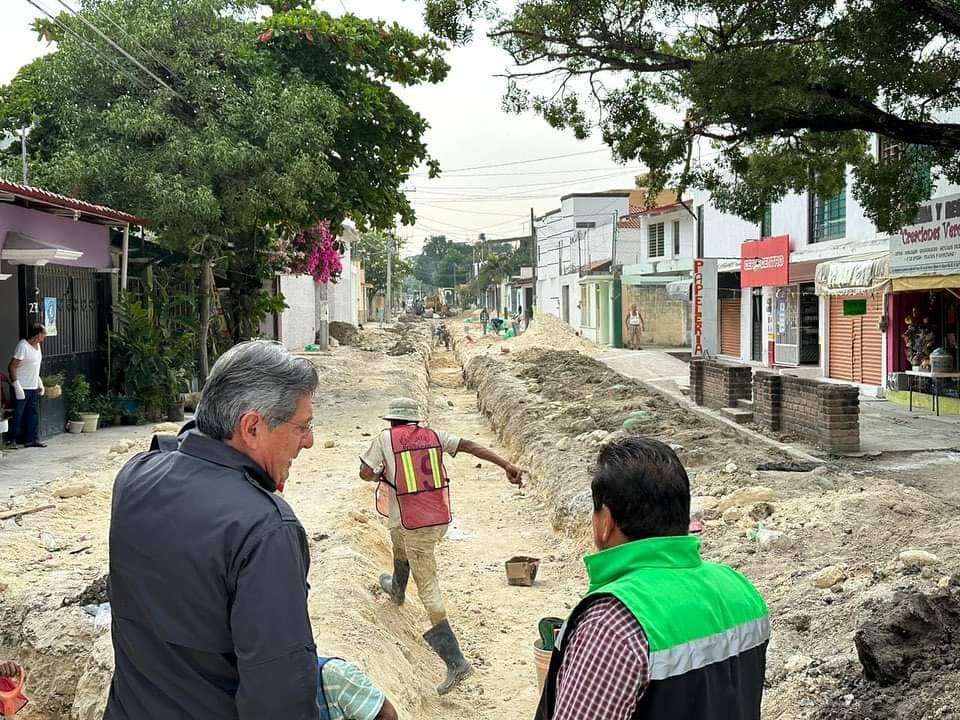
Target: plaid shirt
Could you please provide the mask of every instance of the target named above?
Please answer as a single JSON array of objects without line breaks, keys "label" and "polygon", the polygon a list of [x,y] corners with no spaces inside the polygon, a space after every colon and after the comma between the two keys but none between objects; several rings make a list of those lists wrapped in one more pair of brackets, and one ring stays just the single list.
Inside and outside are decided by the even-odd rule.
[{"label": "plaid shirt", "polygon": [[572,636],[564,638],[565,649],[557,680],[553,720],[631,720],[637,705],[650,682],[648,641],[642,628],[629,610],[617,599],[610,597],[595,601],[581,616],[574,629]]}]

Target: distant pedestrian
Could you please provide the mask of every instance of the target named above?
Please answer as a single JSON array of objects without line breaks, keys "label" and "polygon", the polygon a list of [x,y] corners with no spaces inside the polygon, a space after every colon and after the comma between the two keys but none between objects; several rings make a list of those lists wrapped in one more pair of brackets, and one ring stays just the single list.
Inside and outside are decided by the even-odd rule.
[{"label": "distant pedestrian", "polygon": [[15,399],[15,408],[8,435],[10,448],[15,449],[21,446],[42,448],[47,446],[39,439],[39,401],[44,392],[44,387],[40,377],[42,358],[41,346],[46,338],[46,327],[39,323],[33,323],[29,328],[27,337],[18,341],[8,368],[9,378]]},{"label": "distant pedestrian", "polygon": [[377,492],[377,510],[388,518],[394,558],[392,575],[387,574],[380,576],[380,587],[393,602],[403,605],[409,574],[413,573],[419,596],[428,614],[432,627],[422,636],[445,663],[447,670],[446,677],[436,689],[440,695],[446,694],[475,671],[462,654],[458,640],[447,618],[437,574],[435,546],[443,538],[452,519],[449,492],[449,480],[443,462],[443,455],[456,456],[458,452],[464,452],[501,467],[511,483],[520,484],[520,469],[486,447],[450,433],[421,426],[422,418],[417,401],[407,398],[392,399],[384,419],[390,422],[390,428],[382,431],[361,457],[360,477],[366,481],[379,481]]},{"label": "distant pedestrian", "polygon": [[487,333],[487,326],[489,322],[489,313],[486,307],[483,307],[480,312],[479,319],[481,324],[483,328],[483,334],[486,335]]},{"label": "distant pedestrian", "polygon": [[645,324],[643,316],[638,309],[636,304],[632,304],[626,319],[626,323],[628,331],[628,343],[630,348],[636,350],[640,350],[641,334],[645,329]]},{"label": "distant pedestrian", "polygon": [[687,473],[672,449],[658,441],[632,437],[607,445],[600,453],[591,486],[593,505],[593,536],[598,552],[584,558],[590,582],[586,597],[573,609],[557,640],[535,720],[633,720],[641,717],[759,720],[770,628],[766,603],[748,580],[733,569],[701,559],[699,537],[689,534],[690,487]]}]

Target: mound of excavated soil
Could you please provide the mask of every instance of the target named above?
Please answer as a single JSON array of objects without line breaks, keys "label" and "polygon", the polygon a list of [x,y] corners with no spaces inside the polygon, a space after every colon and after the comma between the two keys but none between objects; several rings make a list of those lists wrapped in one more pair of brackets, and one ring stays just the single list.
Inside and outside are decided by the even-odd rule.
[{"label": "mound of excavated soil", "polygon": [[[505,356],[458,337],[457,348],[478,401],[500,435],[532,468],[532,489],[552,513],[554,524],[586,539],[591,506],[589,487],[590,471],[600,444],[628,434],[653,436],[675,446],[691,477],[694,516],[705,520],[704,556],[736,567],[758,586],[770,606],[773,634],[769,650],[763,716],[783,720],[960,718],[960,663],[957,659],[960,626],[954,597],[947,573],[960,564],[960,526],[952,522],[955,506],[860,464],[800,468],[770,449],[718,427],[671,400],[657,396],[582,353],[565,351],[562,327],[558,336]],[[864,676],[855,640],[874,677],[896,683],[886,689]],[[921,550],[921,564],[900,558],[904,550]]]}]

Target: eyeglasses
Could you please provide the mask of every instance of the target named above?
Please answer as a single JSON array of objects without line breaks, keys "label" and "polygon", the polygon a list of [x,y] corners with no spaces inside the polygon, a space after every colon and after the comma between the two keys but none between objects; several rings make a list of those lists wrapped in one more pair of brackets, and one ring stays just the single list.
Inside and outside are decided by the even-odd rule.
[{"label": "eyeglasses", "polygon": [[289,424],[297,428],[302,436],[304,436],[312,433],[314,429],[313,419],[304,424],[300,424],[289,421],[281,421],[287,424]]}]

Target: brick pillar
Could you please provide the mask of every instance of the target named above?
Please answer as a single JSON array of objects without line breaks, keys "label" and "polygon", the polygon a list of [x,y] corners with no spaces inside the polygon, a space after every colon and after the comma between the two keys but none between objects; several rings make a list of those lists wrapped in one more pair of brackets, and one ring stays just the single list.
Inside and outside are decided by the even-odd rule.
[{"label": "brick pillar", "polygon": [[696,405],[704,405],[704,366],[705,362],[703,358],[692,358],[690,362],[690,397]]},{"label": "brick pillar", "polygon": [[725,389],[725,399],[727,407],[736,407],[739,399],[749,400],[752,396],[752,370],[750,366],[727,364],[723,365]]},{"label": "brick pillar", "polygon": [[858,452],[860,448],[860,424],[859,391],[856,386],[839,384],[824,384],[818,387],[817,395],[818,411],[817,417],[818,439],[818,446],[826,451],[839,453]]},{"label": "brick pillar", "polygon": [[754,418],[757,424],[765,430],[778,433],[781,429],[783,394],[782,383],[782,376],[777,373],[759,371],[754,374]]}]

